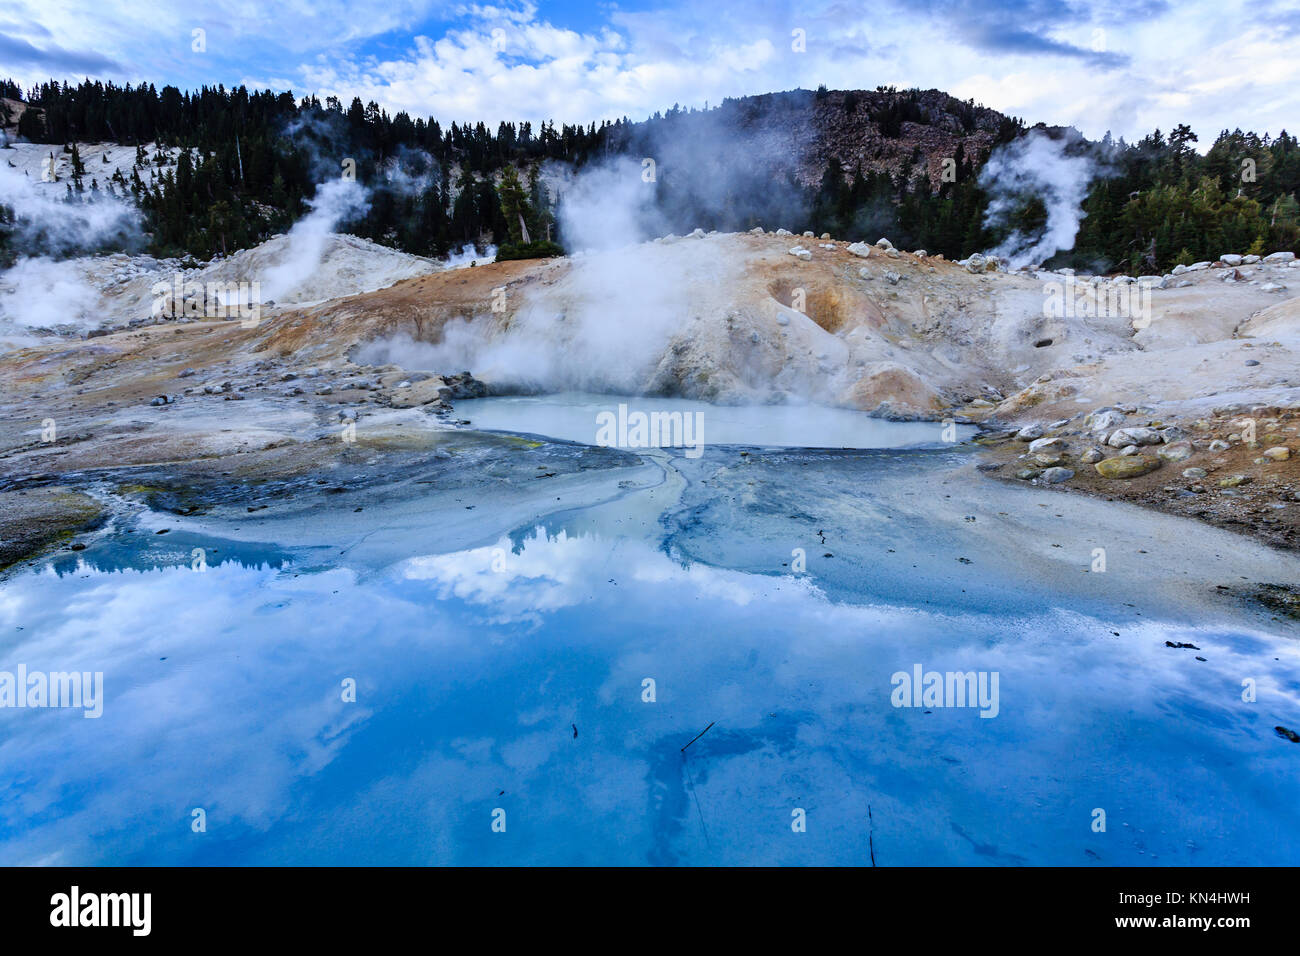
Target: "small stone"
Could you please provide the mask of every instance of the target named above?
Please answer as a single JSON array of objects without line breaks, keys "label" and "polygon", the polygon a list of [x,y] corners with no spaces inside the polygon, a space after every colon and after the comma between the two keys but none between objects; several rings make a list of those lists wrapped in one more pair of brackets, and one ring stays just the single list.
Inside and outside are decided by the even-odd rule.
[{"label": "small stone", "polygon": [[1188,467],[1182,473],[1183,477],[1189,479],[1202,479],[1208,476],[1206,469],[1198,467]]},{"label": "small stone", "polygon": [[1267,449],[1263,453],[1264,457],[1273,461],[1285,461],[1289,459],[1290,455],[1290,449],[1286,446],[1276,446]]},{"label": "small stone", "polygon": [[1046,482],[1054,484],[1070,480],[1075,476],[1075,472],[1068,468],[1060,467],[1050,467],[1041,473],[1041,479]]},{"label": "small stone", "polygon": [[1175,442],[1165,445],[1157,450],[1158,456],[1167,461],[1174,462],[1182,461],[1191,457],[1194,452],[1192,444],[1185,440]]},{"label": "small stone", "polygon": [[1251,480],[1250,476],[1239,474],[1235,474],[1219,480],[1218,484],[1220,488],[1234,488],[1250,482]]}]

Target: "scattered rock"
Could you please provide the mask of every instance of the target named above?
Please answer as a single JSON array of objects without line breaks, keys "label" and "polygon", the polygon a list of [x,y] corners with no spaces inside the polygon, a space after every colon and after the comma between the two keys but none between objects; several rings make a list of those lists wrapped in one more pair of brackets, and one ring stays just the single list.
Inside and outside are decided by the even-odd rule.
[{"label": "scattered rock", "polygon": [[1096,433],[1109,432],[1124,421],[1124,413],[1114,408],[1104,407],[1095,410],[1086,417],[1084,422],[1085,426]]},{"label": "scattered rock", "polygon": [[1068,468],[1062,467],[1050,467],[1042,472],[1041,477],[1043,481],[1054,484],[1070,480],[1075,476],[1075,472]]},{"label": "scattered rock", "polygon": [[1192,444],[1188,441],[1177,441],[1157,449],[1157,455],[1164,460],[1171,462],[1183,461],[1191,457],[1194,452]]},{"label": "scattered rock", "polygon": [[1105,443],[1113,447],[1121,447],[1129,445],[1153,445],[1162,443],[1161,434],[1153,428],[1139,426],[1116,429]]},{"label": "scattered rock", "polygon": [[1115,457],[1104,459],[1093,466],[1101,476],[1110,479],[1128,479],[1147,474],[1159,468],[1161,463],[1158,457],[1144,455],[1135,455],[1126,457]]}]

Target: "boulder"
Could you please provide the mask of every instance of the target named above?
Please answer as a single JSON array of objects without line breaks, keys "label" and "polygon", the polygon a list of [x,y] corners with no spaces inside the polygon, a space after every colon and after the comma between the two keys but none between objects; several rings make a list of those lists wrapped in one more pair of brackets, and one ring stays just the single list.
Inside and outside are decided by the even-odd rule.
[{"label": "boulder", "polygon": [[1262,453],[1265,458],[1275,461],[1287,461],[1290,457],[1290,449],[1286,446],[1277,446],[1267,449]]},{"label": "boulder", "polygon": [[864,242],[856,242],[851,244],[847,247],[847,251],[852,254],[859,257],[866,258],[870,257],[872,247],[868,244]]},{"label": "boulder", "polygon": [[1161,463],[1158,457],[1144,455],[1134,455],[1132,456],[1107,458],[1093,465],[1100,476],[1110,479],[1129,479],[1147,474],[1159,468]]},{"label": "boulder", "polygon": [[1106,443],[1112,447],[1123,447],[1129,445],[1153,445],[1162,443],[1161,433],[1154,429],[1146,427],[1139,426],[1116,429],[1109,437]]},{"label": "boulder", "polygon": [[1095,410],[1086,417],[1084,422],[1085,426],[1095,433],[1106,433],[1123,423],[1125,417],[1123,412],[1109,407],[1104,407]]},{"label": "boulder", "polygon": [[1177,441],[1165,445],[1157,450],[1157,455],[1164,460],[1172,462],[1184,461],[1192,456],[1194,449],[1190,441]]},{"label": "boulder", "polygon": [[1044,481],[1052,484],[1059,483],[1070,480],[1075,476],[1075,472],[1068,468],[1060,467],[1050,467],[1043,471],[1040,477]]},{"label": "boulder", "polygon": [[1032,423],[1023,427],[1017,431],[1015,438],[1023,442],[1030,442],[1042,437],[1044,429],[1042,423]]},{"label": "boulder", "polygon": [[1290,262],[1296,259],[1296,253],[1288,251],[1278,251],[1264,257],[1263,261],[1267,263],[1275,263]]}]

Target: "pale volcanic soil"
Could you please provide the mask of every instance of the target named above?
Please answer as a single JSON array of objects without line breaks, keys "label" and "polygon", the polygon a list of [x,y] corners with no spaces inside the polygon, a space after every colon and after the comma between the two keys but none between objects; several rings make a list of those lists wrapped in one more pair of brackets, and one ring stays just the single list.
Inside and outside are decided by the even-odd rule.
[{"label": "pale volcanic soil", "polygon": [[[1150,324],[1127,315],[1044,315],[1045,286],[1063,275],[972,271],[959,264],[888,247],[768,233],[694,235],[561,259],[495,263],[442,272],[385,258],[391,277],[412,274],[374,292],[363,269],[340,273],[340,259],[296,297],[317,305],[276,304],[251,328],[234,319],[157,319],[142,300],[94,327],[36,329],[30,345],[0,353],[0,513],[7,515],[0,565],[73,540],[128,500],[165,501],[177,511],[204,506],[177,490],[200,478],[291,489],[326,487],[347,468],[380,472],[417,459],[452,459],[476,440],[457,428],[452,402],[491,389],[578,388],[694,398],[723,404],[804,403],[860,409],[883,417],[978,423],[988,450],[961,472],[962,480],[1005,479],[1137,502],[1227,527],[1291,549],[1300,541],[1300,298],[1300,271],[1284,262],[1198,269],[1150,290]],[[1137,458],[1152,470],[1133,478],[1102,477],[1091,458]],[[448,344],[471,333],[476,345],[463,355]],[[344,258],[352,238],[333,246]]]}]

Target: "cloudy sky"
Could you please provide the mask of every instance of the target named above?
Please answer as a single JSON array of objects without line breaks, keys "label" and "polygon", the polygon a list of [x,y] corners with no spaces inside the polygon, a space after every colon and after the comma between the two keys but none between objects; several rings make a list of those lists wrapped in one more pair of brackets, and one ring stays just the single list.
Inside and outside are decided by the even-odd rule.
[{"label": "cloudy sky", "polygon": [[1219,129],[1237,127],[1272,133],[1300,128],[1300,0],[918,0],[651,0],[465,3],[440,0],[388,0],[378,3],[321,0],[177,2],[162,0],[8,0],[0,11],[0,73],[27,85],[49,77],[163,83],[189,88],[220,83],[377,101],[386,108],[451,120],[551,119],[582,123],[625,115],[637,119],[668,107],[716,104],[725,97],[801,87],[870,88],[883,84],[939,88],[1034,122],[1074,124],[1093,137],[1108,131],[1131,137],[1186,121],[1202,136],[1202,149]]}]

